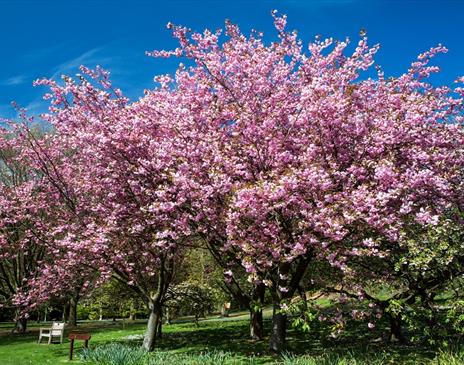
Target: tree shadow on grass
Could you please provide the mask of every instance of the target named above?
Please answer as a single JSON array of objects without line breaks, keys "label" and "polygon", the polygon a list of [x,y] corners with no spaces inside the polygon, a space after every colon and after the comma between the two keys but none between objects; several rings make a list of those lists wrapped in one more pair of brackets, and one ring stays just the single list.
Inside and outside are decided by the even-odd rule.
[{"label": "tree shadow on grass", "polygon": [[[336,338],[331,337],[331,325],[324,322],[315,322],[307,334],[292,328],[289,323],[288,338],[288,350],[293,353],[299,355],[319,356],[328,354],[344,356],[350,355],[360,359],[373,358],[385,352],[386,360],[385,364],[420,364],[434,357],[438,347],[433,347],[425,343],[417,345],[401,345],[388,343],[385,339],[388,332],[388,323],[384,320],[379,322],[374,330],[368,330],[366,323],[348,320],[344,331]],[[183,353],[196,354],[201,352],[220,351],[231,353],[240,357],[259,357],[259,363],[268,363],[273,360],[268,351],[268,336],[261,341],[249,341],[249,329],[247,320],[229,320],[212,320],[200,321],[198,328],[192,323],[175,323],[171,325],[164,325],[162,339],[157,342],[157,350],[175,353]],[[89,345],[92,347],[112,342],[140,346],[146,323],[142,322],[134,323],[109,322],[105,323],[94,322],[80,325],[76,330],[91,332],[92,338]],[[47,351],[40,351],[44,349],[37,344],[38,333],[34,331],[26,334],[12,334],[0,336],[0,347],[10,345],[31,352],[38,351],[44,356]],[[63,345],[52,345],[48,347],[54,359],[64,358],[68,355],[69,344],[66,340]],[[266,335],[270,334],[271,320],[264,321]],[[77,349],[82,348],[82,342],[77,342]],[[66,339],[69,330],[65,334]]]},{"label": "tree shadow on grass", "polygon": [[[433,358],[438,349],[427,344],[409,345],[392,344],[386,341],[388,327],[386,322],[380,322],[375,330],[369,330],[366,324],[348,320],[346,330],[336,338],[331,337],[331,329],[329,324],[316,322],[307,334],[289,327],[287,339],[287,348],[289,352],[299,355],[320,356],[330,354],[343,356],[352,355],[361,359],[368,359],[384,354],[389,363],[402,363],[419,364],[418,359],[424,360]],[[164,331],[162,339],[158,341],[158,349],[162,351],[171,351],[181,353],[196,353],[208,351],[222,351],[241,356],[270,356],[268,349],[268,336],[261,341],[249,341],[249,329],[247,320],[235,321],[228,320],[223,322],[201,322],[198,328],[185,324],[180,325],[164,326]],[[271,321],[265,319],[265,333],[270,334]]]}]

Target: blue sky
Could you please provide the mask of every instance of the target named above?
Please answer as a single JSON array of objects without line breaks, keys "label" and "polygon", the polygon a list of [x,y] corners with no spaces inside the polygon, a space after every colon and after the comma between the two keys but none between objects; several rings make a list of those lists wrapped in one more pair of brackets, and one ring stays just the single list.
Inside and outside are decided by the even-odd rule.
[{"label": "blue sky", "polygon": [[450,83],[459,76],[464,74],[464,53],[463,30],[464,0],[177,0],[130,0],[0,0],[0,116],[12,118],[15,114],[9,103],[14,100],[35,114],[46,110],[46,104],[40,97],[47,90],[32,87],[32,80],[41,77],[58,77],[62,74],[75,75],[81,63],[91,67],[98,64],[111,71],[113,82],[133,99],[138,99],[144,89],[154,86],[153,77],[161,73],[174,72],[178,60],[158,60],[144,56],[146,50],[172,48],[177,46],[165,26],[168,21],[198,30],[222,28],[224,19],[229,18],[246,32],[253,28],[264,32],[270,40],[273,36],[271,10],[276,9],[288,15],[289,28],[297,30],[305,42],[313,40],[315,35],[343,39],[347,36],[356,41],[360,28],[366,28],[371,43],[380,43],[382,47],[377,59],[387,74],[393,76],[403,72],[419,53],[441,42],[450,49],[449,53],[438,58],[436,63],[443,68],[442,74],[433,80],[438,83]]}]

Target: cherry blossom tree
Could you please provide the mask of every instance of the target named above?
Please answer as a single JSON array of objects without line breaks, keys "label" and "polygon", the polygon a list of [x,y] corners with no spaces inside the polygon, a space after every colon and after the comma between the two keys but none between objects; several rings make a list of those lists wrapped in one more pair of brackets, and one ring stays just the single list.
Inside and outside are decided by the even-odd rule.
[{"label": "cherry blossom tree", "polygon": [[31,140],[29,153],[35,154],[35,160],[63,207],[63,225],[56,228],[55,245],[67,248],[40,279],[47,277],[52,288],[44,291],[42,285],[37,285],[37,292],[46,293],[57,291],[62,292],[63,288],[58,271],[69,273],[85,273],[66,282],[79,283],[86,289],[90,288],[96,276],[98,284],[112,277],[125,284],[144,300],[150,313],[144,347],[151,352],[155,345],[155,330],[160,319],[163,300],[173,276],[182,246],[188,238],[188,232],[183,232],[180,225],[176,231],[176,205],[182,205],[172,174],[176,171],[174,157],[162,145],[168,140],[163,129],[159,127],[156,115],[145,117],[143,107],[135,103],[131,106],[118,90],[113,90],[106,72],[100,69],[92,70],[82,67],[82,73],[76,80],[68,77],[63,77],[64,85],[48,80],[39,80],[36,84],[49,86],[52,92],[45,97],[52,99],[50,113],[41,117],[54,127],[54,134],[50,135],[46,144],[41,141]]},{"label": "cherry blossom tree", "polygon": [[[7,308],[16,308],[16,326],[15,331],[22,332],[26,331],[27,319],[30,313],[34,309],[16,301],[17,296],[32,289],[30,283],[40,274],[41,266],[51,255],[45,231],[52,217],[46,203],[49,197],[41,173],[26,159],[22,158],[23,140],[20,135],[21,131],[16,125],[7,123],[0,131],[0,197],[1,201],[0,222],[0,306]],[[39,136],[43,134],[36,128],[30,133]]]},{"label": "cherry blossom tree", "polygon": [[[43,272],[51,288],[35,292],[48,293],[61,290],[58,272],[70,273],[69,267],[93,267],[92,276],[67,279],[88,289],[95,277],[102,281],[112,276],[131,287],[146,302],[150,315],[144,347],[153,351],[162,304],[185,249],[201,240],[224,269],[228,285],[254,309],[253,301],[260,302],[265,286],[272,296],[274,308],[270,350],[279,353],[285,346],[287,316],[284,309],[296,292],[307,269],[315,260],[323,260],[343,272],[350,273],[349,256],[359,252],[360,257],[379,256],[375,241],[401,244],[412,220],[419,226],[431,225],[443,218],[457,198],[455,186],[463,180],[463,88],[435,87],[426,78],[439,70],[429,60],[447,50],[441,45],[419,56],[407,72],[396,78],[386,79],[380,67],[372,71],[378,46],[370,47],[364,36],[350,53],[349,41],[315,40],[306,48],[295,32],[286,31],[286,17],[273,14],[278,39],[268,45],[256,30],[246,37],[236,26],[226,21],[224,40],[221,31],[194,33],[184,27],[169,25],[180,46],[173,51],[151,51],[154,57],[182,56],[189,66],[181,65],[174,76],[163,75],[156,78],[160,85],[135,102],[130,102],[111,86],[107,71],[82,68],[76,80],[65,76],[62,84],[47,79],[37,82],[50,87],[51,109],[43,117],[56,131],[42,141],[30,139],[28,154],[47,180],[47,187],[59,203],[58,218],[49,230],[58,259]],[[246,296],[233,275],[239,263],[247,272],[255,290]]]},{"label": "cherry blossom tree", "polygon": [[[226,40],[220,39],[221,31],[194,33],[183,27],[169,25],[180,45],[175,51],[153,51],[152,55],[158,57],[181,56],[190,60],[191,67],[180,66],[174,79],[163,78],[174,96],[171,124],[175,124],[175,153],[184,153],[182,170],[192,205],[190,218],[198,233],[218,242],[224,252],[233,252],[249,273],[252,281],[266,284],[273,295],[275,308],[270,345],[272,351],[282,351],[285,341],[286,314],[280,309],[293,296],[306,269],[315,257],[324,257],[334,266],[346,271],[345,241],[369,255],[376,251],[374,247],[369,248],[368,237],[372,232],[394,243],[401,239],[401,231],[410,216],[415,216],[418,223],[429,224],[442,214],[453,198],[450,185],[462,170],[462,99],[447,87],[435,87],[425,80],[439,68],[428,65],[433,55],[447,51],[441,45],[419,56],[406,73],[395,79],[387,79],[378,67],[375,79],[365,77],[363,73],[373,67],[378,46],[369,47],[364,36],[351,54],[346,55],[349,41],[317,40],[309,45],[308,54],[295,33],[285,31],[286,17],[273,14],[279,40],[267,46],[256,31],[246,38],[234,24],[226,23]],[[150,93],[144,102],[156,104],[157,93]]]}]

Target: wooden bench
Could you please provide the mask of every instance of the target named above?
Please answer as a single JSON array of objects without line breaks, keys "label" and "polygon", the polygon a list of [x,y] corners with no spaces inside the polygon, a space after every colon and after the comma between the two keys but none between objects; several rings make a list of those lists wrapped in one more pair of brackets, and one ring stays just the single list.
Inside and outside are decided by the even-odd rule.
[{"label": "wooden bench", "polygon": [[48,344],[52,344],[53,338],[59,338],[59,341],[60,345],[63,341],[64,329],[65,322],[53,322],[51,327],[49,328],[40,328],[39,338],[38,343],[41,343],[42,338],[44,337],[48,337]]}]

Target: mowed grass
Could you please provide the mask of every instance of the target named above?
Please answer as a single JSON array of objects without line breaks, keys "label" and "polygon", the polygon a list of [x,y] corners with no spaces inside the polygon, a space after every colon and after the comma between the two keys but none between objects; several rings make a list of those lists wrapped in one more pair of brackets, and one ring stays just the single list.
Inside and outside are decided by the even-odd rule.
[{"label": "mowed grass", "polygon": [[[440,350],[426,345],[399,345],[386,343],[383,339],[386,331],[386,324],[380,325],[373,331],[368,330],[365,323],[350,322],[345,332],[337,338],[330,337],[330,326],[319,322],[308,334],[289,328],[288,335],[288,349],[291,353],[313,357],[326,356],[339,356],[340,358],[359,359],[359,364],[369,364],[369,359],[381,359],[384,364],[430,364]],[[254,364],[282,364],[282,358],[271,356],[267,350],[267,338],[263,341],[252,341],[248,339],[248,318],[246,313],[237,313],[228,318],[222,319],[211,317],[200,322],[198,328],[189,318],[163,327],[163,336],[157,345],[159,351],[175,354],[197,354],[210,351],[222,351],[230,353],[243,360],[254,358]],[[38,325],[33,323],[26,334],[8,334],[12,324],[0,324],[0,365],[81,364],[77,356],[82,345],[81,341],[76,342],[77,349],[75,359],[71,363],[68,359],[69,340],[62,344],[37,344],[38,330],[43,324]],[[91,347],[113,342],[138,346],[145,329],[145,322],[97,322],[80,323],[77,330],[91,332],[92,336],[90,343]],[[270,311],[266,311],[265,329],[267,335],[270,330]],[[345,362],[346,365],[354,362]]]},{"label": "mowed grass", "polygon": [[[54,344],[48,345],[45,338],[41,344],[37,344],[39,327],[49,327],[51,324],[40,324],[38,325],[34,323],[30,325],[26,334],[10,334],[11,324],[2,324],[0,327],[0,365],[33,365],[50,364],[73,363],[81,363],[77,361],[68,362],[69,350],[69,341],[67,338],[69,331],[65,331],[65,340],[63,344]],[[89,345],[93,346],[122,339],[127,336],[135,334],[142,334],[145,327],[145,323],[135,323],[123,326],[121,322],[108,322],[96,322],[80,323],[76,330],[81,331],[89,332],[93,335]],[[75,341],[75,348],[79,349],[83,346],[83,341]]]}]

